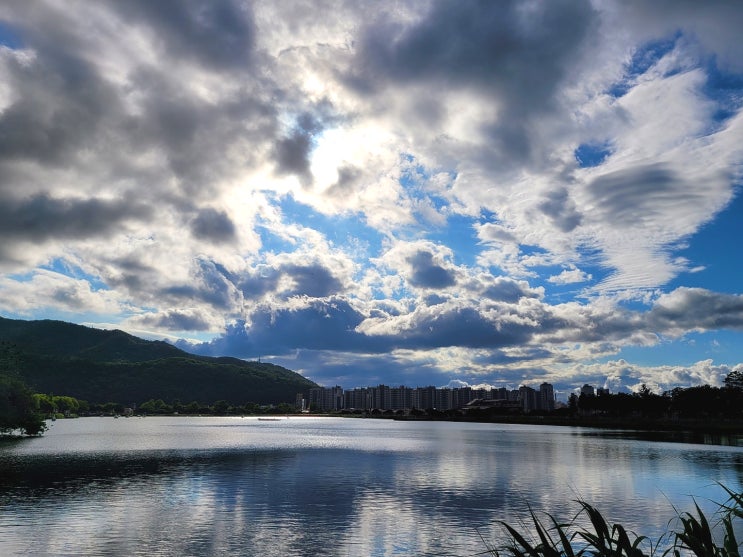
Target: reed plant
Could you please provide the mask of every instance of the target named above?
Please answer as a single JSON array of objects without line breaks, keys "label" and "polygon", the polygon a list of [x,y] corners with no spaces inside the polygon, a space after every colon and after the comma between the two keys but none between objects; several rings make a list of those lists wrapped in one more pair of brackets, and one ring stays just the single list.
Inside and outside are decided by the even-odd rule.
[{"label": "reed plant", "polygon": [[547,512],[541,518],[530,508],[531,528],[527,534],[504,521],[497,522],[506,530],[508,541],[500,548],[492,547],[488,543],[486,554],[497,556],[507,555],[515,557],[740,557],[740,545],[734,531],[742,525],[738,522],[743,518],[743,492],[737,492],[722,486],[729,496],[727,501],[718,504],[718,509],[709,519],[695,501],[694,512],[676,512],[676,518],[669,523],[669,531],[656,540],[627,530],[622,524],[611,524],[595,507],[584,501],[577,501],[579,509],[575,516],[567,522],[560,521]]}]

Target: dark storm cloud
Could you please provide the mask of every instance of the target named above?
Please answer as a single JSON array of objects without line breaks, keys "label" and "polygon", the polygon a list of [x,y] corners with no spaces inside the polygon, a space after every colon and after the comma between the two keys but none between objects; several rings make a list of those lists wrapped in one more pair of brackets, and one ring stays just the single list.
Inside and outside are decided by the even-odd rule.
[{"label": "dark storm cloud", "polygon": [[555,225],[563,232],[567,233],[572,231],[580,224],[582,219],[581,215],[576,208],[575,204],[569,197],[568,191],[564,188],[557,188],[547,193],[544,199],[538,206],[541,211],[550,218]]},{"label": "dark storm cloud", "polygon": [[[7,59],[6,86],[19,93],[11,104],[3,110],[0,116],[0,161],[11,160],[33,160],[43,164],[61,165],[82,147],[95,145],[96,134],[100,131],[102,121],[111,121],[111,115],[116,114],[120,107],[118,98],[112,88],[105,83],[88,63],[74,54],[66,51],[63,45],[47,45],[44,40],[37,48],[38,56],[31,64],[14,58]],[[8,187],[4,180],[0,177],[0,187]]]},{"label": "dark storm cloud", "polygon": [[211,208],[207,208],[199,211],[197,216],[191,222],[191,230],[193,235],[198,238],[214,242],[226,242],[234,240],[236,232],[234,224],[226,213]]},{"label": "dark storm cloud", "polygon": [[[634,334],[650,343],[659,334],[674,334],[699,328],[743,328],[743,300],[741,296],[721,295],[698,289],[680,289],[660,299],[648,315],[620,309],[603,312],[580,311],[576,314],[536,304],[533,309],[522,309],[520,314],[515,306],[506,305],[493,315],[486,315],[476,307],[454,306],[443,303],[418,310],[404,319],[404,327],[386,324],[372,335],[365,331],[365,316],[352,306],[349,301],[339,297],[320,300],[307,300],[299,306],[281,309],[262,306],[250,313],[247,327],[229,327],[221,337],[211,342],[189,347],[199,353],[226,354],[244,357],[254,357],[258,354],[286,355],[298,350],[322,351],[337,350],[346,353],[387,354],[397,350],[421,350],[455,346],[494,350],[491,354],[494,365],[507,365],[519,361],[549,358],[560,360],[560,354],[549,349],[544,343],[604,343],[601,351],[620,345]],[[520,346],[519,354],[503,355],[497,349]],[[538,334],[540,346],[531,344]],[[565,363],[573,362],[570,358],[562,358]]]},{"label": "dark storm cloud", "polygon": [[643,314],[626,310],[619,307],[605,308],[579,308],[568,303],[565,307],[538,306],[528,317],[536,323],[535,330],[544,342],[555,343],[621,343],[634,335],[644,335],[649,333],[647,325],[642,318]]},{"label": "dark storm cloud", "polygon": [[40,242],[56,239],[77,239],[108,234],[118,230],[130,220],[145,220],[151,217],[152,212],[151,207],[125,200],[78,199],[54,198],[43,194],[19,201],[6,199],[0,203],[0,234],[6,239]]},{"label": "dark storm cloud", "polygon": [[[278,93],[269,79],[253,80],[236,93],[216,101],[197,95],[182,81],[187,72],[168,72],[145,61],[126,67],[126,84],[111,81],[91,54],[101,48],[99,35],[81,33],[69,24],[69,13],[33,9],[32,4],[19,3],[11,12],[13,23],[34,55],[30,58],[10,56],[4,57],[6,86],[14,93],[12,103],[0,115],[0,188],[18,188],[23,186],[9,180],[18,171],[9,164],[27,159],[39,162],[43,168],[80,168],[84,176],[93,178],[85,164],[104,168],[108,180],[124,180],[147,187],[139,195],[154,201],[170,194],[166,185],[174,174],[182,193],[192,199],[197,196],[211,197],[220,178],[252,160],[276,136],[275,109],[267,99]],[[109,2],[110,7],[122,20],[116,24],[141,26],[150,32],[148,38],[159,44],[158,61],[162,68],[175,67],[184,59],[199,61],[206,69],[237,71],[247,66],[255,36],[251,13],[239,2],[166,1]],[[136,159],[156,152],[168,162],[144,167]]]},{"label": "dark storm cloud", "polygon": [[240,357],[255,357],[261,354],[287,354],[299,348],[312,349],[344,349],[359,350],[362,346],[362,337],[353,330],[363,320],[363,316],[344,299],[331,299],[329,300],[309,300],[300,307],[283,309],[260,306],[251,313],[247,322],[241,322],[234,326],[228,327],[222,336],[207,343],[189,346],[189,350],[202,354],[229,355]]},{"label": "dark storm cloud", "polygon": [[340,280],[327,268],[319,264],[313,265],[290,265],[284,266],[280,269],[292,279],[295,285],[291,293],[294,295],[303,295],[320,298],[336,294],[343,290],[343,286]]},{"label": "dark storm cloud", "polygon": [[535,331],[534,323],[505,322],[497,325],[480,313],[477,308],[435,306],[412,316],[404,329],[396,328],[374,334],[366,334],[359,329],[366,317],[342,296],[322,299],[306,299],[292,307],[278,308],[261,305],[248,315],[246,328],[228,328],[221,338],[191,348],[199,353],[217,353],[221,349],[229,349],[234,351],[221,353],[243,357],[254,356],[259,353],[277,355],[290,353],[296,350],[338,350],[351,353],[378,354],[400,349],[414,350],[456,346],[498,348],[528,341]]},{"label": "dark storm cloud", "polygon": [[247,300],[257,300],[269,293],[273,293],[276,289],[282,274],[276,268],[264,265],[260,267],[253,273],[248,273],[244,276],[240,278],[236,284]]},{"label": "dark storm cloud", "polygon": [[[315,298],[324,298],[342,292],[344,287],[340,279],[329,269],[317,261],[306,265],[294,264],[283,264],[276,267],[263,266],[254,273],[240,278],[237,282],[238,287],[246,298],[256,300],[269,293],[285,298],[296,296],[305,296]],[[282,279],[290,279],[283,282]]]},{"label": "dark storm cloud", "polygon": [[[361,92],[374,93],[390,83],[397,84],[430,83],[434,99],[438,88],[451,89],[475,87],[484,93],[493,95],[493,103],[499,107],[499,117],[496,123],[483,122],[483,127],[491,137],[495,150],[502,155],[524,160],[532,150],[528,136],[529,118],[554,108],[554,94],[567,75],[568,67],[574,63],[588,33],[596,28],[596,14],[588,1],[565,0],[545,2],[525,3],[518,0],[495,2],[485,0],[468,2],[433,2],[431,11],[420,20],[406,27],[383,16],[365,27],[360,35],[354,72],[348,81]],[[429,108],[428,112],[433,116],[437,111]]]},{"label": "dark storm cloud", "polygon": [[596,310],[583,310],[576,314],[557,311],[553,308],[533,317],[539,322],[538,329],[542,339],[549,342],[615,343],[618,347],[634,336],[653,343],[657,341],[657,336],[679,336],[695,330],[743,329],[743,296],[712,292],[706,289],[682,287],[660,297],[648,312],[632,311],[618,307],[602,311]]},{"label": "dark storm cloud", "polygon": [[[234,277],[221,265],[204,257],[194,260],[188,283],[163,275],[162,271],[145,262],[146,251],[139,251],[124,258],[107,260],[108,265],[102,270],[101,277],[110,287],[123,287],[131,295],[146,300],[145,305],[156,305],[167,307],[192,307],[198,304],[205,304],[222,313],[234,312],[240,301],[240,293],[234,285]],[[180,312],[180,310],[162,310],[166,312],[150,319],[159,319],[173,311]],[[183,316],[190,315],[190,312],[183,312]],[[194,330],[186,327],[179,330]],[[145,317],[137,317],[135,321]],[[163,327],[168,323],[164,320]]]},{"label": "dark storm cloud", "polygon": [[651,327],[660,331],[678,329],[687,330],[743,329],[743,296],[719,293],[700,288],[679,288],[671,293],[661,297],[648,314],[647,321]]},{"label": "dark storm cloud", "polygon": [[188,352],[196,354],[221,357],[228,356],[242,358],[256,358],[261,352],[252,343],[248,337],[246,330],[246,324],[244,320],[239,320],[234,323],[227,325],[223,334],[219,337],[209,342],[195,344],[185,340],[179,340],[175,342],[176,346]]},{"label": "dark storm cloud", "polygon": [[502,347],[528,341],[534,332],[534,326],[530,324],[509,323],[497,324],[487,318],[475,307],[449,307],[435,306],[436,311],[423,313],[415,316],[414,326],[386,337],[386,341],[391,347],[416,349],[454,346],[477,347]]},{"label": "dark storm cloud", "polygon": [[582,1],[557,1],[532,3],[530,7],[517,0],[494,2],[485,0],[462,3],[434,2],[432,10],[420,21],[406,28],[383,18],[366,27],[360,39],[359,50],[362,66],[378,78],[402,82],[424,79],[442,80],[451,86],[478,84],[504,92],[513,100],[520,94],[538,98],[547,98],[563,75],[564,67],[584,36],[593,16],[590,3]]},{"label": "dark storm cloud", "polygon": [[[198,197],[210,200],[221,177],[251,164],[276,133],[276,111],[259,87],[216,103],[184,93],[181,83],[165,74],[141,67],[135,73],[140,99],[141,115],[127,117],[122,127],[123,135],[122,139],[127,149],[135,153],[150,151],[162,152],[168,164],[159,171],[169,170],[178,178],[180,189],[189,199]],[[167,179],[167,175],[156,177],[161,183]]]},{"label": "dark storm cloud", "polygon": [[313,112],[304,112],[298,118],[295,127],[288,136],[279,139],[275,142],[273,155],[276,165],[276,173],[281,174],[294,174],[307,180],[311,179],[310,164],[310,158],[311,152],[315,145],[315,137],[324,130],[325,125],[338,121],[338,116],[334,115],[332,105],[327,102],[322,102],[313,107]]},{"label": "dark storm cloud", "polygon": [[411,266],[411,274],[408,281],[414,286],[424,288],[444,288],[455,285],[456,281],[454,272],[434,263],[433,256],[430,252],[420,250],[414,255],[407,258],[406,260]]},{"label": "dark storm cloud", "polygon": [[309,156],[313,144],[311,135],[307,132],[303,130],[298,130],[288,137],[278,140],[275,145],[275,158],[277,166],[277,172],[280,174],[294,174],[306,177],[310,176],[310,165]]},{"label": "dark storm cloud", "polygon": [[140,260],[139,258],[133,255],[116,258],[103,258],[106,265],[102,268],[101,277],[109,287],[114,288],[122,286],[132,292],[136,292],[140,291],[150,282],[156,274],[156,269]]},{"label": "dark storm cloud", "polygon": [[246,69],[251,58],[255,40],[255,29],[252,14],[247,3],[229,0],[211,0],[207,2],[196,0],[129,0],[125,2],[113,1],[108,4],[128,20],[146,26],[161,43],[168,57],[176,53],[181,57],[192,58],[204,66],[219,69]]},{"label": "dark storm cloud", "polygon": [[208,330],[210,325],[208,321],[202,316],[198,314],[186,312],[179,310],[168,310],[162,313],[154,315],[144,315],[136,320],[137,324],[148,327],[155,327],[173,331],[199,331]]},{"label": "dark storm cloud", "polygon": [[232,278],[221,265],[209,260],[202,258],[196,261],[196,268],[193,273],[193,280],[188,284],[175,285],[162,289],[161,295],[172,300],[174,305],[183,304],[196,300],[204,302],[223,311],[231,311],[235,309],[238,301],[238,293]]},{"label": "dark storm cloud", "polygon": [[700,203],[705,201],[704,191],[683,187],[683,179],[677,172],[663,164],[651,164],[608,173],[597,177],[588,185],[588,190],[597,206],[616,226],[629,227],[643,225],[660,218],[668,205],[676,205]]},{"label": "dark storm cloud", "polygon": [[71,310],[83,311],[87,311],[89,301],[74,284],[53,289],[50,293],[50,298],[58,302],[63,306]]},{"label": "dark storm cloud", "polygon": [[537,298],[537,293],[529,289],[527,284],[522,282],[517,281],[503,277],[499,277],[482,292],[482,296],[491,300],[509,303],[515,303],[523,297],[533,298]]},{"label": "dark storm cloud", "polygon": [[615,4],[620,14],[626,18],[627,24],[632,29],[650,34],[674,34],[680,29],[691,32],[715,57],[722,66],[737,72],[743,71],[743,45],[739,39],[740,30],[743,26],[743,13],[737,0],[711,0],[704,2],[693,0],[656,0],[649,2],[642,0],[625,0]]}]

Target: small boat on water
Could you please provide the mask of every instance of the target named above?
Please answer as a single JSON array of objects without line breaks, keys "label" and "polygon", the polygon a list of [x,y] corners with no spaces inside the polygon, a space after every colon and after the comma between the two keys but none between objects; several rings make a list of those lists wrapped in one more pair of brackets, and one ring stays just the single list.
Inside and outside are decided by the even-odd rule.
[{"label": "small boat on water", "polygon": [[259,417],[258,420],[261,421],[280,421],[284,420],[282,418],[274,417]]}]

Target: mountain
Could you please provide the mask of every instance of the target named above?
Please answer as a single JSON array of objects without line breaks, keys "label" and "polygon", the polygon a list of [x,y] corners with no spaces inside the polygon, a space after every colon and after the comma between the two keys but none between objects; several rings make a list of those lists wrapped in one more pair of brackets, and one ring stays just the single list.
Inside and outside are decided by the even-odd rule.
[{"label": "mountain", "polygon": [[117,330],[101,330],[60,321],[46,320],[28,321],[0,318],[0,372],[14,372],[37,392],[71,396],[94,403],[117,402],[125,404],[138,403],[152,399],[210,404],[218,400],[225,400],[233,404],[294,402],[297,393],[305,393],[317,384],[290,370],[268,363],[251,362],[229,357],[218,358],[194,355],[162,341],[148,341]]}]

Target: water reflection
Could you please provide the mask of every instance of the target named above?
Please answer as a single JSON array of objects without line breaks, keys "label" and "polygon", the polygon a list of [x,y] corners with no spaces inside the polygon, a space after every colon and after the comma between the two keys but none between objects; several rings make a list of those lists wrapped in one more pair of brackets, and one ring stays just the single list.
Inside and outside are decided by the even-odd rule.
[{"label": "water reflection", "polygon": [[605,438],[612,438],[632,439],[659,442],[670,442],[692,444],[713,445],[737,447],[743,447],[743,436],[735,433],[707,433],[699,431],[652,431],[589,429],[581,429],[581,435],[592,435]]},{"label": "water reflection", "polygon": [[673,514],[672,503],[683,509],[691,508],[690,494],[720,500],[725,498],[715,480],[738,487],[743,466],[742,451],[728,447],[714,448],[644,441],[621,436],[600,436],[589,430],[472,424],[383,422],[374,420],[290,420],[283,423],[212,419],[92,420],[68,421],[42,438],[0,446],[0,537],[5,555],[429,555],[474,555],[486,549],[479,536],[495,541],[503,534],[494,524],[501,519],[516,523],[527,518],[528,506],[568,518],[577,509],[572,500],[581,497],[595,504],[611,518],[643,533],[662,532]]}]

